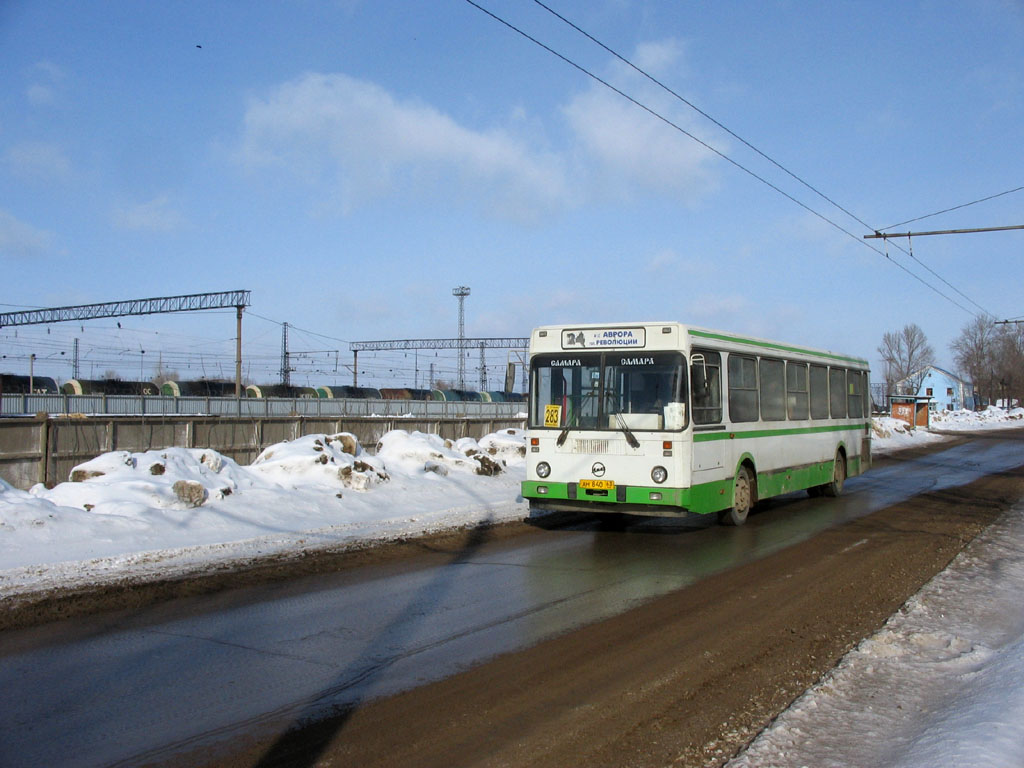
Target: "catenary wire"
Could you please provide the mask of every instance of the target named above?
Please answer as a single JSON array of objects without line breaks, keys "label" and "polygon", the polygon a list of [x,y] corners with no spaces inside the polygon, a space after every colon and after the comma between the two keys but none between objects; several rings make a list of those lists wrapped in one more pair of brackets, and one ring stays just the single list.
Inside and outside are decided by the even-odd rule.
[{"label": "catenary wire", "polygon": [[1024,185],[1018,187],[985,197],[922,216],[917,217],[881,228],[878,232],[882,232],[896,227],[915,222],[960,209],[991,200],[1013,193],[1024,190]]},{"label": "catenary wire", "polygon": [[824,193],[771,157],[702,109],[610,47],[544,3],[539,0],[534,0],[535,3],[647,79],[692,109],[805,187],[865,227],[871,229],[867,223]]},{"label": "catenary wire", "polygon": [[[970,315],[976,314],[946,294],[883,251],[868,243],[825,215],[813,209],[768,180],[754,172],[661,114],[536,38],[485,8],[473,0],[464,1],[499,23],[533,43],[600,84],[619,95],[662,122],[696,142],[724,160],[849,237],[861,245],[875,252],[935,293]],[[870,225],[857,221],[870,229]]]},{"label": "catenary wire", "polygon": [[[798,175],[790,170],[671,88],[619,53],[540,0],[533,0],[536,4],[566,24],[647,79],[692,109],[805,187],[866,228],[873,229],[865,221]],[[912,246],[905,249],[897,243],[892,243],[895,248],[903,252],[947,286],[984,313],[989,312],[913,254]],[[1000,196],[996,195],[985,199]]]}]

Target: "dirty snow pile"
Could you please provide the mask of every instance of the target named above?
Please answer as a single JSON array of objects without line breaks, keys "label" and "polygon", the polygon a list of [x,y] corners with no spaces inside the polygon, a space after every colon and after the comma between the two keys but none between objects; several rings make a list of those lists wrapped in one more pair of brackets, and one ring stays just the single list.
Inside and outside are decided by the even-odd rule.
[{"label": "dirty snow pile", "polygon": [[351,434],[315,434],[269,446],[247,467],[209,449],[168,448],[137,453],[112,451],[75,467],[69,480],[49,490],[38,484],[26,492],[17,490],[0,480],[0,598],[24,591],[156,574],[171,575],[256,557],[401,538],[441,529],[520,518],[527,514],[518,490],[525,471],[525,438],[522,430],[508,430],[476,440],[465,438],[452,443],[436,435],[396,430],[383,435],[371,456]]},{"label": "dirty snow pile", "polygon": [[941,433],[956,431],[972,431],[1024,427],[1024,408],[1007,409],[991,406],[982,411],[959,410],[955,411],[937,411],[930,415],[930,429],[914,428],[902,420],[886,416],[873,417],[871,421],[872,429],[872,452],[879,455],[906,448],[921,446],[945,439]]},{"label": "dirty snow pile", "polygon": [[803,766],[884,766],[890,768],[1007,768],[1024,764],[1024,619],[1020,596],[1024,588],[1024,504],[1020,503],[967,547],[946,570],[936,576],[877,632],[848,654],[835,669],[784,712],[745,752],[728,764],[728,768],[799,768]]},{"label": "dirty snow pile", "polygon": [[932,433],[926,429],[914,428],[905,421],[891,417],[875,417],[871,419],[872,433],[872,453],[879,455],[906,448],[916,447],[945,439],[943,436]]},{"label": "dirty snow pile", "polygon": [[1014,408],[1009,410],[994,406],[989,406],[985,410],[979,411],[962,410],[954,411],[940,411],[931,416],[931,428],[938,430],[975,430],[1011,428],[1024,426],[1024,408]]}]

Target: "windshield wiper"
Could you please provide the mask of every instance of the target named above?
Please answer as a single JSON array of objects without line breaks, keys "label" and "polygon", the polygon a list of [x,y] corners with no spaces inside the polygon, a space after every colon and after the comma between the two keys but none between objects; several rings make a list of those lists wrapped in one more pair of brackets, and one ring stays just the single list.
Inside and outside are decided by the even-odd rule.
[{"label": "windshield wiper", "polygon": [[621,414],[617,412],[615,415],[621,430],[624,434],[629,445],[634,449],[639,448],[639,442],[627,425]]},{"label": "windshield wiper", "polygon": [[595,396],[592,390],[584,396],[570,421],[562,430],[556,440],[556,446],[561,447],[564,443],[571,429],[576,426],[581,415],[588,400]]}]

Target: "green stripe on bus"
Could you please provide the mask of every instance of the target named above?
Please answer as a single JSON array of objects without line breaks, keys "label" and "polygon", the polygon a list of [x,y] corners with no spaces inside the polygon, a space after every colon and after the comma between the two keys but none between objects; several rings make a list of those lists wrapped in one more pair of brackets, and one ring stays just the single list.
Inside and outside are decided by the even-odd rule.
[{"label": "green stripe on bus", "polygon": [[709,339],[732,342],[785,352],[792,352],[859,364],[868,366],[867,360],[814,350],[796,347],[716,333],[712,333],[691,329],[687,329],[690,335]]},{"label": "green stripe on bus", "polygon": [[862,424],[840,425],[826,425],[815,427],[780,429],[754,430],[744,432],[728,430],[693,434],[693,442],[707,442],[725,440],[788,436],[800,434],[806,434],[851,431],[858,431],[867,428],[867,423]]}]

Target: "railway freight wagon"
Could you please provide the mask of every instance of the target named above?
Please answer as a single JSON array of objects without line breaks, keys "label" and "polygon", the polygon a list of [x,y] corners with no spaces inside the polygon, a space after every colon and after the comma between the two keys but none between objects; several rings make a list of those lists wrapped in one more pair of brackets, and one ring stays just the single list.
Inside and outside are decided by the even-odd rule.
[{"label": "railway freight wagon", "polygon": [[311,387],[302,387],[279,384],[261,385],[251,385],[245,387],[247,397],[258,398],[298,398],[315,399],[319,397],[317,390]]},{"label": "railway freight wagon", "polygon": [[[164,382],[161,386],[161,395],[172,397],[234,397],[236,389],[235,382],[215,380],[194,380],[178,381],[173,380]],[[246,392],[243,386],[242,393]]]},{"label": "railway freight wagon", "polygon": [[25,376],[9,374],[0,374],[0,394],[55,394],[60,391],[54,379],[49,377],[39,376]]},{"label": "railway freight wagon", "polygon": [[803,489],[814,495],[838,495],[847,477],[863,473],[870,465],[868,361],[858,357],[674,323],[551,326],[535,329],[531,335],[527,473],[521,492],[532,508],[662,516],[717,513],[722,522],[740,526],[757,500]]},{"label": "railway freight wagon", "polygon": [[63,385],[61,391],[67,395],[92,395],[96,394],[115,395],[160,395],[160,388],[152,382],[134,381],[127,381],[116,379],[89,380],[85,379],[71,379]]}]

